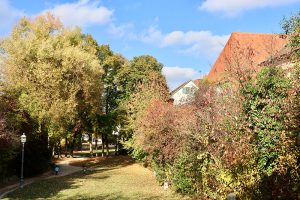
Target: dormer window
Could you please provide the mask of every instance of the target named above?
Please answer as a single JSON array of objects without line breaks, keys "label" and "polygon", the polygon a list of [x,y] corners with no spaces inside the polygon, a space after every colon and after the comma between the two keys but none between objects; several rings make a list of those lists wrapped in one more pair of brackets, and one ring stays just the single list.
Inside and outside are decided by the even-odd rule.
[{"label": "dormer window", "polygon": [[191,94],[192,92],[192,88],[190,87],[184,87],[182,90],[183,93],[186,94]]}]

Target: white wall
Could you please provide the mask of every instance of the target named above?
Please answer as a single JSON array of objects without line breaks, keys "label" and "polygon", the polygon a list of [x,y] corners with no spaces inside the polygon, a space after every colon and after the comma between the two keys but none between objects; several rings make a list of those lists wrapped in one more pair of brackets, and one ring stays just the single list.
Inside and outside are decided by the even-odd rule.
[{"label": "white wall", "polygon": [[172,95],[172,97],[174,100],[174,105],[178,105],[186,103],[192,100],[193,96],[194,93],[189,94],[185,94],[183,91],[183,88],[195,88],[197,90],[198,88],[196,84],[192,81],[189,82],[183,87],[178,91]]}]

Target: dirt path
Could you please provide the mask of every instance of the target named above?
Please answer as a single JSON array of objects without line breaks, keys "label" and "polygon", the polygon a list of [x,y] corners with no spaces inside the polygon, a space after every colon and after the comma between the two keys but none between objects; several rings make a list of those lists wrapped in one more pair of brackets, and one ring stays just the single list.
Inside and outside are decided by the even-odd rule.
[{"label": "dirt path", "polygon": [[[89,158],[68,158],[70,159],[65,159],[56,161],[55,163],[60,167],[60,171],[58,175],[53,174],[53,172],[51,171],[49,171],[39,176],[31,178],[24,179],[24,186],[27,185],[28,185],[34,182],[42,180],[55,178],[69,175],[78,171],[82,170],[82,167],[76,166],[74,166],[70,165],[74,162],[82,162],[88,159]],[[0,189],[0,199],[1,199],[6,195],[14,191],[19,188],[19,182],[17,182],[13,184]]]}]

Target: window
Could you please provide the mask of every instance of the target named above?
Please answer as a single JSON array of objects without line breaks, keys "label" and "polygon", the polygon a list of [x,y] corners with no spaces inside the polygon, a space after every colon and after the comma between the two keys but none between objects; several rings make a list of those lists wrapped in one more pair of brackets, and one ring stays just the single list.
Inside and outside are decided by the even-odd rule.
[{"label": "window", "polygon": [[193,88],[188,87],[184,87],[182,90],[183,93],[186,94],[190,94],[191,93],[191,89]]}]

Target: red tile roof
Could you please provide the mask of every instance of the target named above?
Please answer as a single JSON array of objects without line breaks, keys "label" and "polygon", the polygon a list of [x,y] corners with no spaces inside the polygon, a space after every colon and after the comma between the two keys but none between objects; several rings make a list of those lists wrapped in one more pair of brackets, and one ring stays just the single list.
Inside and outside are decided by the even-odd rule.
[{"label": "red tile roof", "polygon": [[199,86],[201,79],[197,79],[193,81],[197,87],[198,86]]},{"label": "red tile roof", "polygon": [[274,56],[279,52],[285,47],[287,43],[287,39],[281,35],[277,34],[271,34],[243,33],[235,32],[231,34],[231,35],[227,43],[220,54],[208,75],[208,80],[215,82],[221,80],[225,76],[225,72],[231,69],[235,64],[235,67],[244,67],[257,68],[259,64],[273,56]]}]

